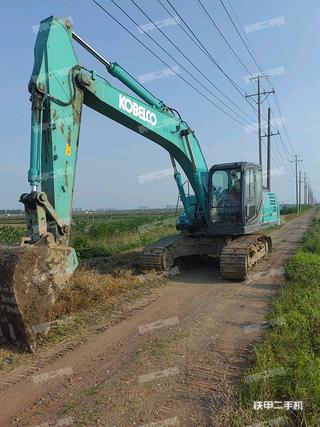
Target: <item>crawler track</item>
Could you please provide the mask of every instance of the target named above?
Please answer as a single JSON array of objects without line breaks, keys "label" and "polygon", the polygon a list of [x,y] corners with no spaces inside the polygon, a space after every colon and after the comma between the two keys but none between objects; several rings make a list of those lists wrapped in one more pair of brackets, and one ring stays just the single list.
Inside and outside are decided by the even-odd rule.
[{"label": "crawler track", "polygon": [[146,247],[142,252],[139,258],[139,267],[143,269],[149,269],[168,270],[174,266],[176,259],[186,256],[212,255],[220,257],[220,271],[223,278],[239,280],[245,280],[248,271],[254,267],[258,261],[271,251],[271,238],[260,234],[253,234],[235,238],[233,239],[227,236],[217,237],[211,237],[182,235],[172,236],[158,241]]},{"label": "crawler track", "polygon": [[214,237],[200,236],[180,235],[176,235],[165,238],[145,247],[140,256],[139,261],[139,267],[143,269],[151,269],[168,270],[174,266],[176,259],[187,256],[195,256],[208,255],[219,256],[223,247],[231,239],[227,237]]},{"label": "crawler track", "polygon": [[249,271],[269,252],[271,252],[272,246],[271,238],[267,236],[254,234],[252,235],[248,235],[233,239],[232,241],[223,248],[220,257],[220,271],[223,278],[238,280],[245,280]]}]

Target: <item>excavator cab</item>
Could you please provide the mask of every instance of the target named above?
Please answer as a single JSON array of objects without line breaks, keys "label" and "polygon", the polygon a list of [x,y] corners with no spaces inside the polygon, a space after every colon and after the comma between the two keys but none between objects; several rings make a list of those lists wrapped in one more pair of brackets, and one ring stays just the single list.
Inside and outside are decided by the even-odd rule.
[{"label": "excavator cab", "polygon": [[263,198],[262,177],[262,171],[261,166],[251,163],[243,162],[215,165],[210,169],[209,178],[209,187],[210,221],[209,228],[212,234],[244,234],[248,232],[253,232],[255,227],[261,227],[262,217],[262,202]]}]

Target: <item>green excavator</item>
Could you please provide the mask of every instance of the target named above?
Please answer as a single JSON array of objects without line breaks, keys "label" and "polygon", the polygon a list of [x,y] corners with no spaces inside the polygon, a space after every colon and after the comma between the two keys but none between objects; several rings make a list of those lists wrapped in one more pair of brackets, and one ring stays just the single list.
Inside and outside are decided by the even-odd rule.
[{"label": "green excavator", "polygon": [[[140,268],[170,269],[179,257],[197,255],[214,255],[219,257],[221,274],[226,279],[244,280],[249,269],[271,250],[271,239],[262,234],[263,229],[279,223],[280,219],[278,200],[276,194],[263,187],[261,166],[252,163],[242,162],[215,165],[209,169],[194,131],[189,126],[175,109],[153,95],[117,63],[109,62],[72,30],[72,24],[67,20],[51,17],[41,22],[34,50],[34,66],[29,84],[32,104],[30,166],[28,175],[31,191],[21,196],[20,201],[24,204],[27,229],[27,235],[18,247],[0,248],[0,337],[34,351],[38,337],[47,332],[53,305],[57,297],[72,275],[78,264],[75,250],[69,246],[73,197],[82,108],[84,104],[162,147],[169,153],[183,210],[177,221],[177,228],[182,233],[161,240],[148,246],[141,252],[138,264]],[[121,81],[135,96],[118,89],[100,75],[79,65],[74,48],[75,41],[104,65],[111,76]],[[178,167],[182,169],[193,191],[191,195],[187,193]]]}]

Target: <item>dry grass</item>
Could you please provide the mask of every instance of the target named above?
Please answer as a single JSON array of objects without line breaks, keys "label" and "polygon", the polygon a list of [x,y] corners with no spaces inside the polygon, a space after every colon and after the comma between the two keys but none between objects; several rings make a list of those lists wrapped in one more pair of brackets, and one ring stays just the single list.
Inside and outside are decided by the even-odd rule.
[{"label": "dry grass", "polygon": [[87,271],[83,269],[76,271],[72,278],[63,291],[56,302],[54,308],[54,318],[75,313],[104,302],[111,297],[134,288],[140,287],[145,280],[143,276],[135,276],[132,271],[121,271],[116,274],[101,274],[95,271]]}]

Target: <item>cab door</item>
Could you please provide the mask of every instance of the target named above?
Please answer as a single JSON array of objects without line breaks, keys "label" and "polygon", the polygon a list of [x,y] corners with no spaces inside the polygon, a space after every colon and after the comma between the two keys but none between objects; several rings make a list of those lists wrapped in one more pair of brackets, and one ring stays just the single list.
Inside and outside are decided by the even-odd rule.
[{"label": "cab door", "polygon": [[249,224],[255,222],[259,216],[259,212],[261,208],[262,188],[262,177],[261,170],[253,167],[248,167],[245,171],[245,181],[244,204],[244,214],[245,224]]}]

